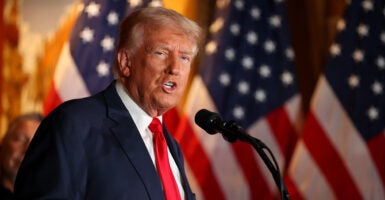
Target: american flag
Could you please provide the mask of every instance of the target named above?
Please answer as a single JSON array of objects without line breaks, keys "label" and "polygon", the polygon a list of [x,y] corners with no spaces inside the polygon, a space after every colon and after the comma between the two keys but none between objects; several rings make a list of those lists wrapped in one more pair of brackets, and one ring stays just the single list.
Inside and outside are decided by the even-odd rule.
[{"label": "american flag", "polygon": [[160,5],[161,1],[139,0],[132,1],[122,0],[85,0],[82,5],[82,9],[74,26],[69,40],[64,46],[54,73],[53,83],[44,103],[44,113],[47,114],[54,108],[61,103],[70,99],[85,97],[97,93],[106,87],[113,79],[112,66],[114,61],[115,49],[117,42],[120,20],[135,9],[146,6],[155,6]]},{"label": "american flag", "polygon": [[218,0],[216,4],[216,15],[210,27],[210,38],[205,48],[205,54],[200,72],[194,79],[185,105],[182,111],[181,122],[176,132],[175,136],[180,143],[184,152],[189,177],[198,199],[217,200],[228,199],[232,200],[261,199],[274,199],[278,197],[277,188],[271,175],[261,159],[249,144],[238,142],[231,144],[227,142],[219,135],[212,136],[208,135],[194,123],[194,116],[196,112],[203,108],[220,113],[225,120],[235,120],[241,123],[249,134],[264,141],[272,150],[283,173],[292,152],[297,137],[296,124],[299,116],[300,98],[298,94],[294,69],[294,56],[291,44],[284,0],[245,0],[223,1]]},{"label": "american flag", "polygon": [[319,80],[315,93],[312,99],[310,112],[307,116],[302,136],[296,148],[289,170],[289,175],[286,180],[288,187],[293,199],[385,199],[385,95],[383,90],[385,83],[385,31],[384,0],[353,0],[345,11],[344,19],[339,21],[337,27],[339,31],[334,43],[330,49],[330,59],[322,76]]}]

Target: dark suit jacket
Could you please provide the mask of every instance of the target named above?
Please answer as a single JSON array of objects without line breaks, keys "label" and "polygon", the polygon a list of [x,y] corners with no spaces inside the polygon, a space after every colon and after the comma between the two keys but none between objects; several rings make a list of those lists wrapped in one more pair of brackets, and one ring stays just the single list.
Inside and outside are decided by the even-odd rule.
[{"label": "dark suit jacket", "polygon": [[[20,168],[15,185],[15,193],[16,199],[51,199],[132,200],[164,200],[161,183],[154,166],[143,141],[131,117],[117,94],[114,84],[113,82],[107,89],[94,96],[78,100],[72,100],[62,104],[43,120],[32,141]],[[187,200],[195,199],[187,180],[184,169],[182,153],[177,143],[164,128],[165,137],[169,148],[179,168],[185,193]]]}]

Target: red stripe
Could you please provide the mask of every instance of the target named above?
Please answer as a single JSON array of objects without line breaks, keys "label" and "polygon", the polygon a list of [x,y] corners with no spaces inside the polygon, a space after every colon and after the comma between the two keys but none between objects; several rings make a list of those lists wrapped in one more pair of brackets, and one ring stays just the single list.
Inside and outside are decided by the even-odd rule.
[{"label": "red stripe", "polygon": [[[285,163],[284,167],[286,168],[287,167],[293,153],[296,143],[297,139],[297,135],[294,127],[288,115],[284,108],[286,107],[282,106],[266,116],[266,120],[267,120],[269,124],[276,141],[277,141],[280,147],[281,152],[283,155],[285,159]],[[285,168],[283,171],[286,172]]]},{"label": "red stripe", "polygon": [[301,193],[297,188],[293,181],[292,180],[290,176],[286,176],[284,181],[291,199],[296,200],[304,200],[304,198]]},{"label": "red stripe", "polygon": [[179,113],[178,112],[176,108],[174,108],[166,112],[163,116],[163,121],[165,125],[166,126],[168,131],[174,136],[175,136],[180,119]]},{"label": "red stripe", "polygon": [[382,180],[383,185],[385,185],[385,149],[384,151],[385,145],[385,132],[382,132],[382,133],[371,139],[367,144],[373,160],[377,168],[378,173],[379,173]]},{"label": "red stripe", "polygon": [[324,175],[332,189],[337,199],[363,199],[362,196],[350,175],[344,162],[327,137],[324,131],[316,119],[312,112],[310,112],[307,119],[306,123],[305,123],[303,139],[306,146]]},{"label": "red stripe", "polygon": [[[265,180],[265,177],[262,175],[261,170],[259,165],[252,155],[254,154],[253,148],[248,144],[240,142],[233,143],[233,149],[235,154],[244,174],[246,179],[249,186],[250,196],[251,199],[273,199],[274,195],[272,193]],[[265,165],[261,167],[266,167]]]},{"label": "red stripe", "polygon": [[180,143],[185,159],[188,163],[199,185],[202,190],[202,195],[205,199],[209,200],[213,199],[218,200],[224,200],[225,198],[223,193],[217,181],[209,159],[205,153],[205,152],[194,132],[187,116],[182,116],[178,128],[176,132],[175,137]]},{"label": "red stripe", "polygon": [[45,116],[49,114],[53,109],[62,103],[62,101],[59,96],[55,88],[54,83],[52,83],[50,87],[49,91],[44,102],[43,109],[43,113]]}]

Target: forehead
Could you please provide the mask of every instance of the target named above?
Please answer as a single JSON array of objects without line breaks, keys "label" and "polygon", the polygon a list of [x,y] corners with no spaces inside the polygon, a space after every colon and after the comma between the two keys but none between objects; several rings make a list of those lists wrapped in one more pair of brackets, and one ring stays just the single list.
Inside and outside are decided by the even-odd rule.
[{"label": "forehead", "polygon": [[188,35],[182,31],[177,28],[171,26],[167,26],[165,27],[155,27],[152,29],[147,29],[146,33],[145,34],[145,45],[148,47],[153,48],[157,47],[172,48],[177,48],[181,50],[192,52],[193,52],[196,46],[196,45]]}]

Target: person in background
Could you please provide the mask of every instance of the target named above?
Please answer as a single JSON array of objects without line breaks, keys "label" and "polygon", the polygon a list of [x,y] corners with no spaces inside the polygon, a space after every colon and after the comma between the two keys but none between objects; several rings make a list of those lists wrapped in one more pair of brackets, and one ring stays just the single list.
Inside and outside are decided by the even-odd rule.
[{"label": "person in background", "polygon": [[14,189],[14,185],[17,173],[21,163],[24,157],[25,152],[30,142],[43,118],[42,114],[36,113],[29,113],[20,116],[14,119],[10,124],[2,140],[0,148],[0,199],[5,200],[12,199]]},{"label": "person in background", "polygon": [[32,141],[20,168],[15,185],[15,199],[75,199],[110,200],[114,199],[135,200],[174,200],[178,199],[194,200],[195,196],[190,187],[185,172],[182,152],[177,142],[162,124],[162,116],[165,112],[178,104],[185,91],[192,63],[203,40],[201,28],[194,22],[172,10],[160,7],[150,7],[136,10],[121,22],[114,69],[115,80],[103,91],[90,97],[68,101],[60,105],[45,118]]}]

